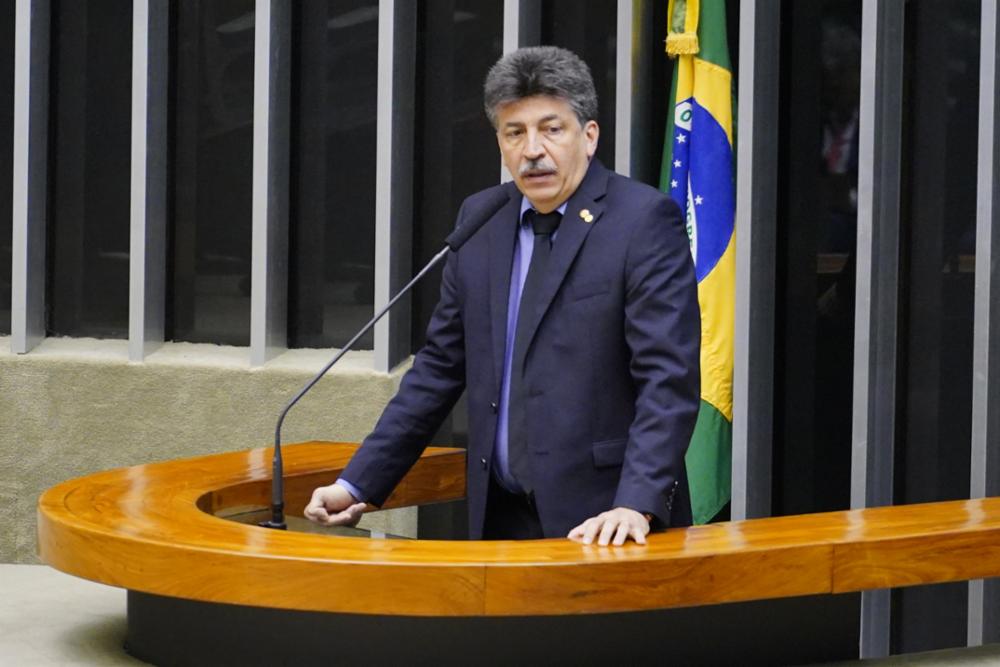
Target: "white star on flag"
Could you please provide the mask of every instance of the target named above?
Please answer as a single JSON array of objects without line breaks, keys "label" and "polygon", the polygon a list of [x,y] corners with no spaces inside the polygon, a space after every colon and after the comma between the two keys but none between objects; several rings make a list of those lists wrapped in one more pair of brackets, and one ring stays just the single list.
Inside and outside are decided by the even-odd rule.
[{"label": "white star on flag", "polygon": [[685,143],[686,139],[686,136],[682,134],[678,134],[676,138],[679,143]]},{"label": "white star on flag", "polygon": [[678,186],[678,182],[675,180],[671,180],[671,188],[677,188]]},{"label": "white star on flag", "polygon": [[702,196],[698,195],[699,196],[696,196],[694,201],[696,205],[700,205],[704,202]]},{"label": "white star on flag", "polygon": [[674,160],[673,165],[674,167],[678,168],[682,166],[682,164],[680,160]]}]

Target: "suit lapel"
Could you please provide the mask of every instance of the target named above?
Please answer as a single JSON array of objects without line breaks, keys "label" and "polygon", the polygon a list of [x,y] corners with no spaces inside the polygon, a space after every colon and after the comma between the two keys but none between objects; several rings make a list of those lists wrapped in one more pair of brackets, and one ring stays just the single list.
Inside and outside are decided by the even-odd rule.
[{"label": "suit lapel", "polygon": [[489,229],[489,282],[490,318],[495,379],[498,386],[503,375],[504,356],[506,343],[507,315],[513,253],[517,230],[517,222],[520,209],[521,195],[514,187],[510,187],[511,193],[509,202],[500,209],[488,223]]},{"label": "suit lapel", "polygon": [[609,172],[596,158],[591,164],[581,185],[569,200],[557,233],[538,298],[536,310],[531,314],[521,313],[518,317],[531,316],[528,340],[528,349],[539,326],[567,275],[575,259],[587,236],[604,211],[603,199],[606,192]]}]

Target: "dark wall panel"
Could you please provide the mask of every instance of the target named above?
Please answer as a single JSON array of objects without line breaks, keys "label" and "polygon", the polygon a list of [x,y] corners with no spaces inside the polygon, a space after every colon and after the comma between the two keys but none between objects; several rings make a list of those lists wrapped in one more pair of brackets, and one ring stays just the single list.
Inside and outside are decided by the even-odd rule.
[{"label": "dark wall panel", "polygon": [[3,47],[0,51],[0,155],[8,157],[0,161],[0,335],[10,334],[11,330],[12,199],[12,184],[13,178],[11,157],[13,153],[13,104],[14,68],[14,21],[15,5],[11,2],[7,2],[0,9],[0,43]]},{"label": "dark wall panel", "polygon": [[131,81],[131,2],[96,0],[81,2],[58,0],[52,4],[52,62],[50,108],[50,197],[48,239],[48,335],[125,338],[128,332],[128,301]]},{"label": "dark wall panel", "polygon": [[783,6],[779,121],[780,129],[777,239],[773,512],[777,515],[848,509],[850,501],[850,485],[858,166],[858,113],[861,54],[861,0],[825,0],[821,2],[785,2]]},{"label": "dark wall panel", "polygon": [[[502,54],[502,2],[495,0],[485,2],[470,0],[427,0],[419,4],[418,13],[414,188],[413,266],[422,267],[443,245],[443,240],[453,227],[458,208],[466,196],[500,182],[500,158],[495,134],[482,109],[482,86],[488,70]],[[412,339],[414,350],[422,345],[427,324],[439,294],[440,274],[440,270],[427,277],[414,293]]]},{"label": "dark wall panel", "polygon": [[[289,346],[294,347],[341,347],[373,315],[374,291],[376,136],[379,13],[377,0],[306,0],[293,6],[292,148],[289,307]],[[356,347],[372,349],[371,333]]]},{"label": "dark wall panel", "polygon": [[600,128],[600,136],[596,157],[612,169],[615,162],[615,108],[617,25],[617,0],[593,0],[584,4],[573,0],[542,0],[541,44],[559,46],[573,51],[587,63],[593,77],[599,101],[598,124]]},{"label": "dark wall panel", "polygon": [[171,5],[170,178],[169,191],[171,251],[168,260],[167,338],[171,340],[249,345],[250,295],[253,100],[255,4],[253,0],[182,0]]},{"label": "dark wall panel", "polygon": [[[968,498],[970,476],[976,202],[978,121],[980,0],[923,0],[907,3],[905,28],[906,80],[902,163],[904,167],[902,203],[900,386],[902,410],[897,448],[895,503],[902,504]],[[967,585],[960,583],[899,590],[894,599],[894,652],[910,652],[966,645]]]}]

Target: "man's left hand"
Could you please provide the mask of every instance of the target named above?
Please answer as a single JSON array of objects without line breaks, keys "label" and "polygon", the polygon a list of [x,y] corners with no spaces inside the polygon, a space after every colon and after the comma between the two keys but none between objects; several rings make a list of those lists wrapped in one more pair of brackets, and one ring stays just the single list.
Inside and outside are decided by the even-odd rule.
[{"label": "man's left hand", "polygon": [[645,516],[635,510],[623,507],[618,507],[588,519],[571,530],[567,536],[569,539],[591,545],[596,537],[600,546],[606,546],[612,544],[618,546],[623,545],[628,538],[632,538],[638,544],[646,544],[646,536],[650,530],[650,526]]}]

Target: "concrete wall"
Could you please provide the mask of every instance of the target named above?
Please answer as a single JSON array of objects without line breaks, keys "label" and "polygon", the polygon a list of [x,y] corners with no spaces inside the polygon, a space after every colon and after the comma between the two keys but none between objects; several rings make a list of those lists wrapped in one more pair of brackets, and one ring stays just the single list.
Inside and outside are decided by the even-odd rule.
[{"label": "concrete wall", "polygon": [[[11,355],[7,338],[0,337],[0,506],[3,527],[0,531],[0,563],[37,563],[35,506],[40,493],[57,482],[105,469],[210,453],[247,449],[271,444],[276,416],[290,397],[331,357],[330,350],[292,350],[261,368],[249,369],[247,349],[179,343],[167,344],[142,363],[128,363],[126,342],[85,339],[48,339],[28,355]],[[373,371],[371,352],[349,353],[289,415],[283,429],[283,443],[314,439],[358,441],[366,435],[397,388],[402,370],[387,375]],[[405,509],[372,514],[364,521],[374,528],[415,536],[416,509]]]}]

